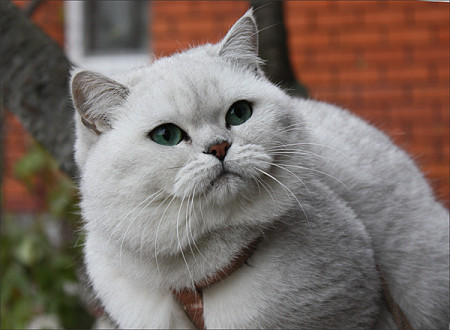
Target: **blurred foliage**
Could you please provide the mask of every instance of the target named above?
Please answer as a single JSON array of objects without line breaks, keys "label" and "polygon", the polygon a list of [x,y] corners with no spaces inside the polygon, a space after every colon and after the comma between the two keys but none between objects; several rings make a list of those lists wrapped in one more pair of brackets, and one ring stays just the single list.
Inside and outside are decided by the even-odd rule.
[{"label": "blurred foliage", "polygon": [[80,298],[83,290],[77,279],[77,270],[81,261],[81,239],[73,233],[79,225],[78,198],[77,191],[72,181],[60,173],[55,162],[41,146],[35,144],[24,157],[15,164],[15,175],[32,191],[45,195],[45,211],[29,216],[3,215],[1,226],[1,267],[0,271],[1,285],[1,329],[26,328],[32,320],[39,316],[51,316],[57,319],[57,326],[67,328],[88,328],[93,324],[93,319],[86,310],[85,305]]}]

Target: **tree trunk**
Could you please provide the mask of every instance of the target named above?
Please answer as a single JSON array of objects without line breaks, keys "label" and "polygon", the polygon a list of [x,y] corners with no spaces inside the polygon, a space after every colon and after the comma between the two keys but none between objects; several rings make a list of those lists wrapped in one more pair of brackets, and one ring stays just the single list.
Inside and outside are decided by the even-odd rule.
[{"label": "tree trunk", "polygon": [[251,0],[250,3],[253,8],[259,31],[259,55],[266,63],[264,70],[268,77],[273,83],[278,84],[292,95],[303,97],[308,97],[307,89],[296,79],[291,66],[289,58],[286,29],[284,23],[283,8],[284,4],[283,1]]},{"label": "tree trunk", "polygon": [[68,92],[68,78],[71,64],[60,47],[39,28],[30,21],[23,12],[9,1],[0,0],[0,18],[1,26],[0,45],[0,56],[2,107],[4,106],[16,115],[29,133],[53,155],[63,171],[67,173],[70,177],[75,178],[77,173],[72,154],[74,138],[73,111]]}]

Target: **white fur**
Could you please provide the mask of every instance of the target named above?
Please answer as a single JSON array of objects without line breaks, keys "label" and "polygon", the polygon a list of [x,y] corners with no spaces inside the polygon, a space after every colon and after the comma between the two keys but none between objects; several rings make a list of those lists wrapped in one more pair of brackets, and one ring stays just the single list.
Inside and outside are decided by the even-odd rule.
[{"label": "white fur", "polygon": [[[264,77],[258,65],[256,27],[250,10],[236,24],[220,44],[201,46],[157,61],[150,66],[110,78],[83,71],[75,71],[72,78],[72,93],[76,108],[77,141],[75,157],[81,173],[82,210],[87,236],[85,251],[87,269],[93,288],[112,319],[122,328],[150,328],[193,327],[172,295],[172,290],[189,287],[225,267],[242,248],[259,236],[263,238],[248,263],[228,278],[204,291],[204,317],[207,328],[364,328],[393,326],[392,319],[383,302],[376,264],[381,267],[395,299],[404,310],[415,328],[442,328],[448,326],[448,212],[434,200],[429,187],[409,157],[391,143],[385,135],[344,110],[328,104],[291,98]],[[186,132],[190,138],[170,147],[154,143],[147,134],[165,122],[175,124]],[[243,125],[227,127],[224,117],[231,105],[240,99],[252,103],[253,114]],[[223,162],[207,152],[209,145],[227,140],[231,145]]]}]

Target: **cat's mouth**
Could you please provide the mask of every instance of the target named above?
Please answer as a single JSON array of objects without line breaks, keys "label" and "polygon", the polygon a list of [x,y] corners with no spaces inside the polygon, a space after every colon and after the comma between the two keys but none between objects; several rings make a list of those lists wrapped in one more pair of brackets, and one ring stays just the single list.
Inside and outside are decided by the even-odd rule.
[{"label": "cat's mouth", "polygon": [[221,185],[228,184],[235,181],[237,179],[235,178],[243,180],[241,179],[243,178],[239,175],[235,173],[225,170],[223,170],[211,183],[211,187],[217,187]]},{"label": "cat's mouth", "polygon": [[206,194],[215,203],[221,205],[225,205],[234,200],[240,191],[245,188],[245,184],[243,178],[238,174],[231,172],[223,170],[216,178],[211,181],[207,189]]}]

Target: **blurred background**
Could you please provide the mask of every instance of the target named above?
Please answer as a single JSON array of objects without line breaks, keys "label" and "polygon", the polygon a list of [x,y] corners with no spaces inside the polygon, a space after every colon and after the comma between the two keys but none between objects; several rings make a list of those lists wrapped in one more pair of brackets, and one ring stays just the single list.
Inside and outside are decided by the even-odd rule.
[{"label": "blurred background", "polygon": [[[437,197],[448,209],[449,203],[449,3],[421,1],[284,1],[283,8],[287,50],[293,75],[307,89],[309,97],[346,107],[384,131],[400,146],[411,154],[428,179]],[[78,196],[72,181],[58,170],[58,164],[26,131],[17,117],[2,106],[1,275],[1,328],[86,328],[94,326],[94,317],[102,313],[91,304],[89,293],[80,283],[82,275],[82,233],[77,230],[81,224],[76,205]],[[59,45],[73,64],[107,73],[125,70],[133,66],[151,63],[154,59],[194,45],[219,41],[230,27],[250,6],[249,1],[40,1],[12,1],[37,25]]]}]

